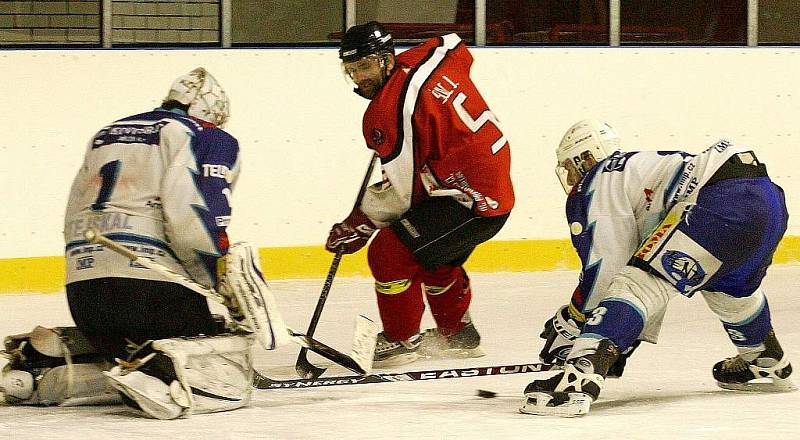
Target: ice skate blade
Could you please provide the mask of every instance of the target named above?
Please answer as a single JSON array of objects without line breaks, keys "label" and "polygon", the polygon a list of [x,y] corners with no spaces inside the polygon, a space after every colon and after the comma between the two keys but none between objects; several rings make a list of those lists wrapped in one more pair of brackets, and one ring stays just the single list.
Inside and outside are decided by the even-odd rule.
[{"label": "ice skate blade", "polygon": [[395,356],[382,360],[377,360],[373,361],[373,369],[380,369],[394,367],[408,364],[416,361],[421,357],[418,353],[414,352],[410,353],[407,353]]},{"label": "ice skate blade", "polygon": [[756,379],[746,383],[731,383],[717,382],[718,386],[723,389],[744,392],[756,392],[779,393],[796,391],[798,389],[791,379],[780,379],[776,380],[764,379]]},{"label": "ice skate blade", "polygon": [[567,417],[576,417],[584,415],[588,413],[591,405],[592,399],[589,395],[578,392],[553,392],[551,393],[541,392],[526,393],[526,401],[519,410],[521,413],[535,415]]},{"label": "ice skate blade", "polygon": [[477,358],[485,356],[485,353],[479,346],[471,349],[463,349],[457,348],[447,349],[437,352],[433,351],[428,353],[429,357],[436,359],[440,358],[445,359],[460,359]]}]

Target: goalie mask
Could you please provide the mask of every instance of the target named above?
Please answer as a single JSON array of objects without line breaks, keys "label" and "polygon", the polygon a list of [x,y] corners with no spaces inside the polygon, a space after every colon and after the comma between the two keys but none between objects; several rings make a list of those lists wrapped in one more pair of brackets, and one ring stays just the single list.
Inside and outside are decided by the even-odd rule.
[{"label": "goalie mask", "polygon": [[188,115],[212,123],[217,126],[224,127],[229,118],[230,106],[228,98],[225,92],[213,76],[200,66],[189,73],[178,78],[174,81],[164,101],[175,101],[188,106]]},{"label": "goalie mask", "polygon": [[609,153],[618,150],[620,145],[620,139],[611,127],[603,122],[587,119],[575,123],[564,135],[556,151],[557,160],[556,173],[562,186],[567,194],[571,193],[574,186],[579,183],[588,172],[599,162],[609,155]]}]

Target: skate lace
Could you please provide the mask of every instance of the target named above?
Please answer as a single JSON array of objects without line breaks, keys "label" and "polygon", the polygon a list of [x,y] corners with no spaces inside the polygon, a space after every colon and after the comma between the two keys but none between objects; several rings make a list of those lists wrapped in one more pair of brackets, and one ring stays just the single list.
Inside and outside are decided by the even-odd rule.
[{"label": "skate lace", "polygon": [[411,349],[420,344],[421,338],[412,338],[406,341],[389,341],[382,332],[377,337],[375,349],[376,353],[381,353],[389,351],[395,350],[402,347]]},{"label": "skate lace", "polygon": [[722,370],[729,372],[738,372],[743,371],[748,369],[750,364],[740,356],[736,355],[738,356],[731,357],[724,360],[722,364]]}]

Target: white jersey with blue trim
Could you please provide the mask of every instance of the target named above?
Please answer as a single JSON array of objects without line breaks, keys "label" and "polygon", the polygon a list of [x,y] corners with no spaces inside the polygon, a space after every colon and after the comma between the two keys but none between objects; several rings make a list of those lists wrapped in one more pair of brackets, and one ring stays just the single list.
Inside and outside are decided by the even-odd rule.
[{"label": "white jersey with blue trim", "polygon": [[585,311],[592,309],[604,297],[614,275],[625,266],[644,240],[650,235],[676,203],[694,201],[700,189],[721,165],[740,149],[727,141],[720,141],[698,155],[677,151],[615,152],[592,169],[568,197],[566,211],[572,242],[579,255],[582,265],[580,280],[573,301]]},{"label": "white jersey with blue trim", "polygon": [[135,264],[101,246],[87,243],[83,236],[84,231],[93,228],[137,253],[208,286],[216,285],[216,260],[227,253],[228,241],[226,230],[231,214],[230,195],[239,173],[239,148],[235,137],[212,125],[174,112],[158,109],[117,121],[103,128],[90,141],[81,167],[72,185],[65,217],[64,235],[66,244],[67,283],[97,278],[112,277],[165,280],[164,276]]}]

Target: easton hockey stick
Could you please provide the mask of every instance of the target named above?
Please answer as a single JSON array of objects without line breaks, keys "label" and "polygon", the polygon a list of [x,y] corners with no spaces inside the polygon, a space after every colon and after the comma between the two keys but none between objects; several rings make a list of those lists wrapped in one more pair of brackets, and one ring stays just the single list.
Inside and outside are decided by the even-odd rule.
[{"label": "easton hockey stick", "polygon": [[[289,335],[288,339],[306,349],[314,352],[352,371],[362,375],[371,370],[372,353],[366,350],[374,350],[374,323],[366,317],[360,316],[356,323],[356,330],[354,347],[359,347],[361,352],[354,351],[352,355],[345,354],[333,348],[302,333],[298,333],[287,327]],[[127,258],[133,263],[137,264],[160,273],[174,282],[223,305],[226,299],[220,293],[145,257],[140,257],[124,246],[104,236],[93,229],[88,229],[84,234],[85,239],[90,243],[102,245]],[[372,344],[365,343],[364,339],[369,339],[371,335]],[[247,332],[252,332],[250,328],[243,327]]]},{"label": "easton hockey stick", "polygon": [[415,381],[457,378],[464,378],[497,375],[503,375],[542,372],[549,371],[557,367],[555,364],[533,363],[531,364],[519,364],[496,366],[415,371],[400,373],[376,373],[368,375],[357,375],[337,376],[315,379],[292,379],[282,380],[272,379],[260,374],[256,374],[253,381],[254,387],[258,389],[291,389],[379,383]]},{"label": "easton hockey stick", "polygon": [[[315,331],[319,321],[336,273],[339,265],[343,256],[343,250],[340,248],[335,254],[330,267],[319,298],[314,311],[306,333],[307,337],[312,337]],[[307,348],[301,348],[295,365],[295,369],[298,375],[306,379],[315,379],[322,375],[327,369],[312,364],[307,357]],[[353,209],[359,206],[367,188],[368,183],[373,171],[375,163],[378,157],[377,153],[371,157],[368,168],[362,181]]]}]

